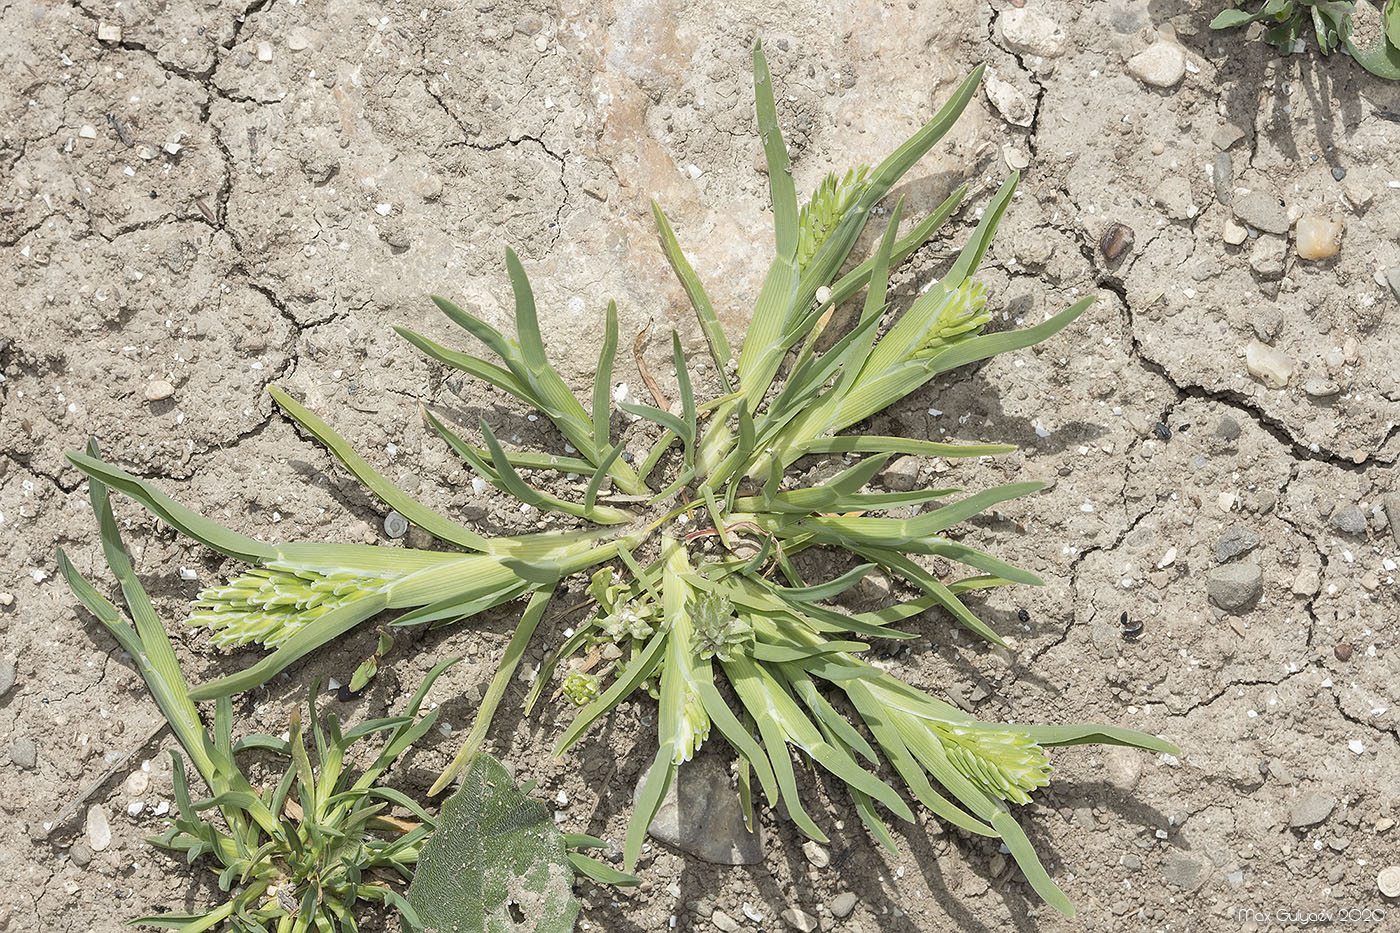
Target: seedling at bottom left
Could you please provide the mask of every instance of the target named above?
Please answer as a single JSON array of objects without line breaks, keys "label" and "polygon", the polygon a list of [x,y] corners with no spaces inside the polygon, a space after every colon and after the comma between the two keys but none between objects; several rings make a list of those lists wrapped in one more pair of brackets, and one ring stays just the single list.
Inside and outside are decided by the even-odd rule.
[{"label": "seedling at bottom left", "polygon": [[[126,553],[103,483],[93,478],[89,487],[106,559],[118,581],[134,624],[77,571],[61,548],[58,553],[59,569],[77,596],[130,655],[189,760],[210,790],[209,798],[192,799],[182,757],[172,750],[174,790],[178,813],[164,833],[149,840],[157,846],[184,853],[189,862],[208,856],[229,899],[203,914],[166,913],[137,918],[133,923],[194,933],[226,926],[237,933],[334,933],[359,930],[355,915],[362,901],[396,907],[407,931],[423,929],[416,912],[393,884],[410,880],[422,845],[435,824],[431,817],[406,795],[375,783],[401,754],[435,724],[437,709],[418,717],[424,697],[435,679],[459,658],[444,659],[427,674],[402,715],[367,721],[344,732],[334,714],[318,722],[312,688],[311,725],[315,755],[308,752],[299,715],[294,713],[287,739],[257,734],[232,741],[232,703],[226,696],[217,701],[212,732],[203,722],[163,626]],[[291,759],[276,787],[255,789],[235,760],[238,753],[256,749]],[[355,776],[347,767],[346,752],[357,740],[387,732],[387,741],[368,768]],[[385,811],[395,804],[412,814],[416,822],[391,819]],[[222,826],[206,817],[211,809],[222,817]]]}]

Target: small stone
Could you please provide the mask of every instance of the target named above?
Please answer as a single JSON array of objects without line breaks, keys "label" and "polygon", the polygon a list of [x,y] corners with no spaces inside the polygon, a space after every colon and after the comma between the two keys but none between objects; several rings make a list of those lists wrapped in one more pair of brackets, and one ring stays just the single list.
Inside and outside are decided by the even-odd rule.
[{"label": "small stone", "polygon": [[1232,526],[1223,533],[1217,541],[1215,552],[1217,562],[1221,564],[1227,563],[1251,551],[1260,545],[1260,539],[1253,531],[1245,526],[1236,524]]},{"label": "small stone", "polygon": [[1303,828],[1319,824],[1329,816],[1337,803],[1334,797],[1316,791],[1306,793],[1295,802],[1290,810],[1289,825],[1294,828]]},{"label": "small stone", "polygon": [[1303,382],[1302,387],[1305,394],[1314,398],[1325,398],[1337,395],[1341,390],[1338,383],[1318,377],[1312,377]]},{"label": "small stone", "polygon": [[1165,569],[1171,566],[1175,561],[1178,555],[1177,547],[1169,547],[1164,553],[1157,563],[1157,569]]},{"label": "small stone", "polygon": [[1291,586],[1292,593],[1296,595],[1309,596],[1315,595],[1320,587],[1319,571],[1315,568],[1304,568],[1296,576]]},{"label": "small stone", "polygon": [[1029,166],[1030,162],[1029,156],[1021,150],[1008,143],[1003,145],[1002,150],[1003,159],[1008,168],[1014,171],[1020,171],[1025,169]]},{"label": "small stone", "polygon": [[1138,750],[1119,746],[1111,746],[1104,751],[1106,777],[1113,786],[1124,794],[1131,793],[1136,787],[1143,773],[1142,755]]},{"label": "small stone", "polygon": [[833,916],[837,919],[845,919],[853,912],[858,900],[857,896],[850,892],[843,892],[832,899],[829,908]]},{"label": "small stone", "polygon": [[1186,55],[1184,49],[1173,41],[1157,41],[1146,49],[1131,57],[1126,64],[1128,72],[1146,85],[1159,88],[1170,88],[1180,82],[1186,71]]},{"label": "small stone", "polygon": [[1002,12],[996,21],[998,30],[1004,43],[1012,52],[1050,58],[1063,54],[1067,44],[1067,37],[1056,21],[1033,7],[1010,8]]},{"label": "small stone", "polygon": [[12,689],[17,678],[17,667],[15,661],[8,659],[0,659],[0,697],[4,696]]},{"label": "small stone", "polygon": [[1203,884],[1207,876],[1203,863],[1182,853],[1176,852],[1168,855],[1163,868],[1163,876],[1167,882],[1187,892],[1193,892]]},{"label": "small stone", "polygon": [[121,24],[109,23],[104,21],[100,21],[98,26],[97,37],[100,42],[121,43],[123,33]]},{"label": "small stone", "polygon": [[712,925],[725,933],[736,933],[743,928],[740,923],[722,910],[715,909],[709,918]]},{"label": "small stone", "polygon": [[830,863],[830,856],[827,849],[813,840],[809,840],[802,845],[802,850],[809,863],[819,869],[826,868]]},{"label": "small stone", "polygon": [[1216,130],[1212,136],[1212,143],[1218,150],[1227,150],[1245,138],[1245,131],[1233,123],[1227,123]]},{"label": "small stone", "polygon": [[130,774],[124,783],[124,790],[127,795],[134,798],[144,797],[149,787],[150,779],[149,772],[137,769]]},{"label": "small stone", "polygon": [[85,826],[87,844],[93,852],[102,852],[110,846],[112,839],[110,827],[106,813],[100,805],[91,805],[87,812]]},{"label": "small stone", "polygon": [[1260,310],[1251,320],[1251,325],[1258,340],[1267,344],[1272,344],[1281,330],[1283,321],[1281,312],[1276,308],[1268,307]]},{"label": "small stone", "polygon": [[165,380],[154,380],[147,383],[145,390],[145,396],[147,400],[152,402],[164,400],[169,398],[174,395],[175,390],[171,383]]},{"label": "small stone", "polygon": [[295,29],[287,36],[287,45],[290,50],[295,51],[301,51],[307,49],[310,43],[306,33],[300,29]]},{"label": "small stone", "polygon": [[1383,496],[1381,500],[1388,522],[1392,537],[1396,542],[1400,542],[1400,494],[1390,493]]},{"label": "small stone", "polygon": [[1287,385],[1294,369],[1293,361],[1282,352],[1257,340],[1251,340],[1246,348],[1246,365],[1249,373],[1271,388],[1282,388]]},{"label": "small stone", "polygon": [[1252,270],[1262,278],[1268,280],[1280,278],[1284,274],[1287,251],[1287,243],[1282,237],[1262,236],[1256,239],[1251,249],[1248,262]]},{"label": "small stone", "polygon": [[987,99],[1007,123],[1023,127],[1030,127],[1034,121],[1034,107],[1029,97],[1013,84],[1001,79],[989,69],[985,74],[983,82]]},{"label": "small stone", "polygon": [[69,851],[69,856],[75,865],[81,868],[89,864],[93,857],[94,853],[87,845],[80,842],[73,845]]},{"label": "small stone", "polygon": [[1347,168],[1336,166],[1331,169],[1331,174],[1335,181],[1341,182],[1347,176]]},{"label": "small stone", "polygon": [[1400,897],[1400,865],[1391,865],[1384,868],[1378,873],[1377,880],[1378,888],[1384,897],[1393,898]]},{"label": "small stone", "polygon": [[10,607],[14,602],[14,597],[12,593],[5,591],[0,591],[0,607]]},{"label": "small stone", "polygon": [[95,126],[91,124],[83,124],[79,129],[78,134],[80,138],[89,139],[97,139],[97,132]]},{"label": "small stone", "polygon": [[1368,527],[1365,516],[1358,507],[1353,505],[1339,508],[1333,511],[1330,519],[1333,527],[1344,534],[1356,536],[1364,535]]},{"label": "small stone", "polygon": [[10,750],[10,758],[13,764],[26,770],[32,770],[37,765],[37,746],[34,740],[28,737],[18,737],[12,744]]},{"label": "small stone", "polygon": [[1099,247],[1106,260],[1111,263],[1116,261],[1132,249],[1135,237],[1131,228],[1121,223],[1113,223],[1108,226],[1100,240]]},{"label": "small stone", "polygon": [[1219,152],[1215,158],[1212,171],[1214,191],[1218,202],[1223,206],[1229,207],[1233,197],[1233,177],[1232,158],[1228,152]]},{"label": "small stone", "polygon": [[1196,205],[1191,204],[1191,183],[1178,175],[1169,175],[1158,184],[1151,196],[1171,220],[1190,220],[1196,212]]},{"label": "small stone", "polygon": [[802,910],[795,908],[790,908],[782,911],[781,916],[784,921],[789,927],[802,933],[816,933],[820,928],[820,924],[816,918]]},{"label": "small stone", "polygon": [[1337,254],[1341,244],[1343,229],[1341,222],[1328,218],[1315,215],[1305,215],[1298,220],[1296,227],[1296,249],[1300,258],[1307,260],[1317,260],[1329,258]]},{"label": "small stone", "polygon": [[1262,571],[1258,563],[1247,563],[1231,564],[1213,569],[1207,576],[1207,592],[1210,602],[1231,614],[1238,615],[1251,610],[1263,594]]},{"label": "small stone", "polygon": [[1234,201],[1233,210],[1236,217],[1244,224],[1262,231],[1279,235],[1286,234],[1291,226],[1286,208],[1281,199],[1274,195],[1260,191],[1255,191]]},{"label": "small stone", "polygon": [[1388,286],[1397,300],[1400,300],[1400,265],[1386,271],[1385,276]]},{"label": "small stone", "polygon": [[1215,432],[1216,436],[1228,441],[1234,441],[1241,435],[1241,427],[1236,419],[1229,415],[1224,415],[1217,424]]},{"label": "small stone", "polygon": [[[740,865],[761,863],[764,858],[760,831],[750,832],[745,826],[737,791],[731,785],[727,764],[715,753],[706,752],[698,755],[679,769],[649,829],[649,834],[655,839],[714,864]],[[640,794],[643,785],[640,780],[635,791]]]},{"label": "small stone", "polygon": [[257,46],[257,59],[264,63],[273,61],[273,48],[270,42],[266,41],[260,41]]},{"label": "small stone", "polygon": [[1344,663],[1349,662],[1354,653],[1354,649],[1349,643],[1338,643],[1333,649],[1336,659]]},{"label": "small stone", "polygon": [[897,491],[911,491],[917,487],[921,465],[917,457],[911,455],[900,457],[887,466],[882,474],[883,483],[891,489]]}]

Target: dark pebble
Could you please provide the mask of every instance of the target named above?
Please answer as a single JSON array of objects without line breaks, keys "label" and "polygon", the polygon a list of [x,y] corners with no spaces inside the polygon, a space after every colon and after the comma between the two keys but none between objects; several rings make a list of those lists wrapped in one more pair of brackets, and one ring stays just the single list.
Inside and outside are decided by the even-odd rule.
[{"label": "dark pebble", "polygon": [[1343,167],[1338,166],[1332,168],[1331,171],[1332,176],[1335,180],[1340,182],[1344,179],[1347,173],[1347,169]]},{"label": "dark pebble", "polygon": [[1350,644],[1344,643],[1340,643],[1334,646],[1334,654],[1337,659],[1342,662],[1347,662],[1352,658],[1354,650]]},{"label": "dark pebble", "polygon": [[1106,230],[1100,242],[1100,249],[1105,258],[1110,262],[1114,262],[1131,250],[1134,243],[1134,235],[1132,229],[1121,223],[1113,223]]},{"label": "dark pebble", "polygon": [[1030,619],[1030,614],[1024,607],[1017,610],[1017,618],[1022,623],[1028,623]]},{"label": "dark pebble", "polygon": [[1162,441],[1169,441],[1171,437],[1171,431],[1165,422],[1158,422],[1153,429],[1155,435]]}]

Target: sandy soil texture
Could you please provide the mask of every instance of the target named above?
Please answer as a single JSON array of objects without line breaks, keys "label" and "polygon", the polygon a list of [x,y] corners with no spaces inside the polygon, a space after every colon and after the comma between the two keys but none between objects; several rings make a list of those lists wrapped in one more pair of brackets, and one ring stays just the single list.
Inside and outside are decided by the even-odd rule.
[{"label": "sandy soil texture", "polygon": [[[924,463],[950,487],[1038,477],[1051,489],[967,530],[969,540],[1044,576],[1047,586],[999,591],[977,607],[1015,646],[993,652],[932,617],[892,668],[989,719],[1112,722],[1170,736],[1186,758],[1090,749],[1058,752],[1055,783],[1020,815],[1081,916],[1069,922],[1038,905],[1006,855],[928,822],[902,828],[898,856],[872,843],[831,785],[805,779],[834,843],[820,852],[771,811],[763,864],[721,868],[653,843],[642,861],[643,888],[619,893],[580,884],[586,930],[784,930],[783,911],[803,910],[828,930],[1283,930],[1279,911],[1389,910],[1376,875],[1400,860],[1400,654],[1396,620],[1400,431],[1400,92],[1341,56],[1276,58],[1265,44],[1207,30],[1216,0],[906,2],[467,0],[457,3],[254,0],[11,0],[0,16],[0,554],[0,929],[116,931],[127,916],[206,905],[218,890],[144,842],[172,797],[167,738],[140,679],[55,575],[55,545],[105,580],[82,478],[61,456],[95,434],[109,457],[218,519],[256,536],[386,542],[381,506],[274,409],[264,387],[280,383],[338,426],[376,466],[432,503],[495,534],[531,524],[496,493],[475,493],[469,472],[420,421],[420,399],[471,422],[484,413],[510,442],[563,450],[509,398],[427,362],[389,329],[398,322],[465,348],[425,296],[440,291],[501,326],[510,319],[502,247],[513,244],[531,273],[556,364],[577,387],[591,380],[606,300],[616,298],[627,341],[651,319],[650,369],[669,376],[667,327],[699,353],[703,340],[654,238],[647,198],[662,201],[733,336],[741,334],[772,244],[748,66],[753,39],[765,40],[801,192],[832,170],[879,159],[928,117],[973,65],[988,63],[987,83],[954,132],[898,188],[919,216],[966,180],[969,206],[894,285],[905,302],[946,266],[992,188],[1016,166],[1024,180],[980,275],[1002,320],[1035,321],[1093,291],[1094,309],[1049,343],[940,380],[879,418],[879,433],[1019,444],[993,465]],[[511,693],[490,747],[560,810],[562,827],[621,838],[637,777],[649,762],[654,708],[634,703],[562,761],[546,754],[568,709],[521,721]],[[411,639],[361,698],[323,701],[353,717],[385,715],[445,652],[468,657],[432,691],[451,727],[466,727],[516,615],[502,612]],[[235,569],[120,501],[138,566],[172,624],[197,588]],[[241,730],[280,732],[313,677],[345,679],[376,642],[368,627],[236,704]],[[398,787],[421,793],[455,751],[457,739],[436,734],[398,769]],[[177,633],[191,678],[230,672],[254,655],[221,655],[196,631]],[[538,661],[570,620],[549,619],[527,661]],[[82,790],[108,772],[71,819],[51,825]],[[622,353],[619,377],[638,385],[635,363]]]}]

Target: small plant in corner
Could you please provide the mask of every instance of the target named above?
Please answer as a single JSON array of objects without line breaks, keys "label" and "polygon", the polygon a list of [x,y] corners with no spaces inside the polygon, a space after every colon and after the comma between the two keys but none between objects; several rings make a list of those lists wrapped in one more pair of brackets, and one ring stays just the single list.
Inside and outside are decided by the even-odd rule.
[{"label": "small plant in corner", "polygon": [[[901,236],[904,202],[891,204],[873,256],[848,264],[862,231],[898,181],[952,126],[975,93],[983,69],[966,78],[935,117],[879,164],[830,177],[800,206],[762,49],[753,57],[758,126],[767,163],[776,248],[741,347],[732,346],[660,206],[653,205],[662,246],[694,308],[712,366],[712,397],[702,398],[678,334],[672,337],[675,401],[616,401],[642,430],[630,440],[612,433],[612,372],[619,338],[616,307],[607,306],[601,353],[591,394],[580,400],[548,360],[530,285],[516,255],[505,255],[515,300],[513,337],[442,298],[438,308],[490,350],[491,360],[448,347],[403,327],[398,332],[431,358],[491,384],[548,417],[567,443],[564,454],[508,450],[483,421],[476,442],[425,409],[427,422],[489,485],[520,502],[578,520],[577,531],[489,539],[396,489],[322,420],[278,388],[276,401],[390,507],[445,544],[444,550],[257,541],[209,522],[95,455],[69,455],[93,479],[128,493],[172,526],[254,569],[200,595],[189,622],[208,626],[222,644],[263,643],[273,650],[249,668],[190,690],[193,699],[213,699],[251,688],[380,612],[397,611],[392,626],[448,624],[515,599],[528,600],[461,752],[433,789],[441,790],[472,761],[528,643],[561,582],[585,571],[593,611],[541,670],[526,703],[532,706],[557,679],[560,697],[581,707],[555,749],[561,754],[625,700],[646,693],[658,701],[654,752],[622,848],[627,871],[637,864],[647,829],[678,769],[706,742],[724,741],[738,758],[738,792],[751,823],[761,802],[782,806],[800,833],[826,842],[825,820],[801,791],[796,764],[821,768],[847,790],[853,811],[877,840],[894,849],[888,819],[914,820],[911,799],[948,824],[1003,842],[1040,898],[1069,915],[1070,901],[1045,871],[1013,811],[1051,780],[1051,747],[1102,742],[1178,754],[1164,739],[1111,725],[1047,726],[980,721],[864,659],[871,645],[914,638],[901,624],[935,611],[995,645],[1003,641],[964,601],[989,587],[1040,584],[1037,576],[959,540],[950,531],[979,513],[1042,488],[1027,481],[969,492],[951,487],[890,491],[875,485],[891,455],[987,458],[1013,449],[849,432],[946,372],[1048,339],[1087,310],[1089,298],[1028,329],[987,334],[988,296],[974,276],[1017,186],[1013,175],[995,192],[953,265],[903,309],[887,292],[891,272],[931,238],[963,203],[965,186]],[[846,592],[877,571],[895,581],[894,595],[878,608],[853,613],[842,600]],[[804,457],[835,460],[830,478],[804,485],[790,468]],[[583,477],[569,496],[545,491],[530,482],[542,470]],[[929,557],[951,570],[942,576],[928,569]]]},{"label": "small plant in corner", "polygon": [[1241,8],[1230,8],[1219,13],[1210,24],[1213,29],[1230,29],[1258,22],[1265,27],[1262,39],[1286,55],[1304,51],[1307,46],[1305,37],[1310,28],[1320,52],[1325,56],[1338,49],[1344,49],[1363,67],[1382,78],[1400,81],[1400,0],[1384,0],[1383,11],[1363,0],[1255,0]]}]

